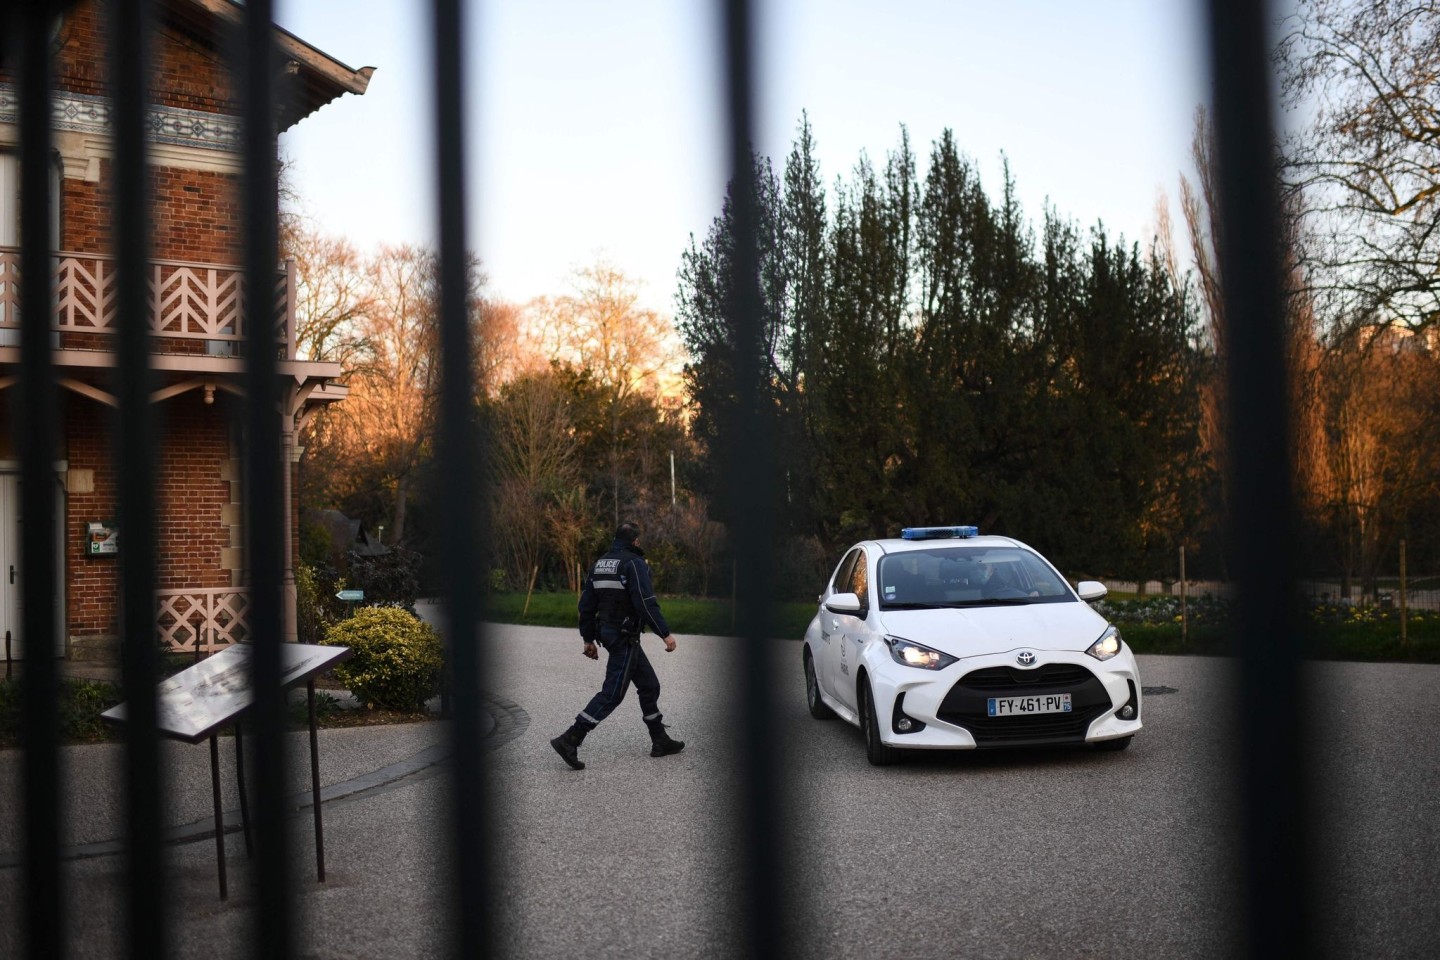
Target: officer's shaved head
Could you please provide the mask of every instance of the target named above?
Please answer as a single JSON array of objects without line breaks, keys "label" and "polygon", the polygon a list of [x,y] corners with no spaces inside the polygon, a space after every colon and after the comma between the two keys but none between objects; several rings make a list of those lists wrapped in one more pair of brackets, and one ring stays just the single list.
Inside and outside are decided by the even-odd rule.
[{"label": "officer's shaved head", "polygon": [[638,524],[628,521],[621,524],[615,531],[615,539],[619,540],[628,544],[633,543],[638,539],[641,533],[641,529]]}]

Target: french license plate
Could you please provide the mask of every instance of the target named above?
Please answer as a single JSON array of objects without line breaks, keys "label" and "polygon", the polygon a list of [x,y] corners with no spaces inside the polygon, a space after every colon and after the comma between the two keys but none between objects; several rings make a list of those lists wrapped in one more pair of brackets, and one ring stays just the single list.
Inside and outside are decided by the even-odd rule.
[{"label": "french license plate", "polygon": [[1005,716],[1072,712],[1072,695],[1068,693],[1015,697],[1006,697],[988,698],[987,703],[987,712],[990,717]]}]

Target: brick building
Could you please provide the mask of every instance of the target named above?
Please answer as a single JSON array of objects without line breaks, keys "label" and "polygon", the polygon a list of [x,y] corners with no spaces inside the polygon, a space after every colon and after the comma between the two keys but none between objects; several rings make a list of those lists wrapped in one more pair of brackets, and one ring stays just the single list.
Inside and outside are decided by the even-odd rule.
[{"label": "brick building", "polygon": [[[218,647],[244,637],[247,600],[240,485],[245,318],[240,197],[240,122],[223,49],[243,10],[229,0],[161,0],[151,45],[152,297],[152,363],[159,385],[153,395],[161,438],[157,499],[159,636],[174,647]],[[110,197],[112,180],[104,8],[95,0],[80,0],[64,16],[55,35],[53,123],[55,150],[51,172],[55,366],[61,394],[55,535],[61,545],[55,655],[92,656],[116,643],[119,537],[112,537],[117,481],[112,463],[115,365]],[[14,73],[0,68],[0,637],[10,630],[15,656],[48,646],[20,636],[19,479],[7,389],[15,384],[19,367],[17,94]],[[293,269],[279,266],[273,293],[284,321],[276,331],[289,502],[286,631],[294,638],[295,432],[311,410],[344,396],[338,364],[303,360],[296,352]],[[354,70],[279,29],[275,41],[285,60],[277,112],[281,132],[345,93],[363,94],[372,68]]]}]

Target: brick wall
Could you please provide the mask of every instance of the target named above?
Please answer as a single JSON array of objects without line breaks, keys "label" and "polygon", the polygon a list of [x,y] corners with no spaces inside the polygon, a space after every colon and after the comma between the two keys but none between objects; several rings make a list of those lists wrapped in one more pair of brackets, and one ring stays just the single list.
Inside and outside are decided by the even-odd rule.
[{"label": "brick wall", "polygon": [[[152,226],[150,257],[158,259],[233,265],[240,261],[241,216],[238,177],[220,173],[156,166],[151,170]],[[61,249],[82,253],[103,254],[111,252],[111,229],[113,218],[110,203],[113,181],[112,162],[102,159],[100,180],[94,183],[72,178],[62,181]]]},{"label": "brick wall", "polygon": [[111,462],[109,427],[112,418],[109,409],[92,401],[71,396],[67,400],[64,420],[68,443],[68,461],[71,472],[91,471],[89,493],[77,493],[73,482],[66,496],[65,527],[66,613],[70,637],[113,636],[117,632],[116,613],[119,584],[118,563],[112,558],[90,558],[85,555],[87,536],[86,525],[89,521],[114,519],[117,492]]},{"label": "brick wall", "polygon": [[[230,78],[224,61],[213,44],[176,25],[162,22],[151,39],[153,100],[163,105],[214,112],[239,113],[231,94]],[[54,59],[54,82],[57,89],[101,97],[108,92],[109,80],[106,74],[107,46],[104,11],[98,0],[81,0],[64,18],[59,39],[61,45]],[[13,74],[0,71],[0,77],[13,82]]]},{"label": "brick wall", "polygon": [[[231,572],[222,566],[222,551],[230,545],[230,529],[222,520],[222,510],[231,500],[230,484],[222,478],[223,464],[229,459],[230,409],[219,397],[213,405],[204,405],[200,391],[192,391],[158,405],[163,437],[157,480],[158,589],[231,586]],[[68,493],[66,516],[67,610],[71,637],[112,636],[116,631],[116,602],[119,586],[117,560],[86,556],[86,522],[114,519],[117,490],[115,473],[111,463],[111,429],[113,410],[77,397],[66,405],[70,470],[93,470],[92,493]]]},{"label": "brick wall", "polygon": [[[157,406],[164,445],[157,478],[159,555],[158,588],[226,587],[238,582],[232,536],[238,516],[226,471],[233,471],[230,418],[238,409],[227,395],[217,394],[213,405],[204,405],[202,392],[195,389]],[[114,636],[119,583],[117,561],[86,556],[86,522],[115,519],[116,477],[110,461],[114,410],[74,394],[67,394],[62,439],[71,470],[85,475],[85,482],[68,493],[65,526],[68,633],[77,639]],[[240,261],[239,177],[209,170],[151,167],[152,225],[150,256],[156,259],[232,265]],[[164,22],[152,37],[153,76],[150,100],[163,106],[236,114],[227,68],[214,45],[180,26]],[[54,69],[56,89],[103,97],[109,88],[104,11],[98,0],[80,0],[64,18]],[[98,182],[70,176],[62,180],[60,248],[81,253],[112,253],[112,163],[101,158]],[[113,342],[106,336],[76,334],[63,344],[68,349],[110,349]],[[186,341],[182,348],[167,340],[156,347],[188,351],[203,351],[202,341]],[[108,391],[112,385],[97,373],[93,383]],[[14,75],[0,70],[0,80],[13,83]]]},{"label": "brick wall", "polygon": [[[160,167],[152,168],[151,185],[154,225],[151,254],[154,258],[225,264],[237,263],[240,225],[238,177],[221,173]],[[153,74],[150,100],[160,105],[232,114],[239,112],[230,95],[230,81],[225,64],[211,44],[174,25],[160,24],[152,38]],[[103,97],[109,91],[103,10],[97,0],[82,0],[64,19],[60,48],[54,60],[54,84],[59,90]],[[109,200],[113,180],[110,161],[102,159],[99,182],[70,179],[62,181],[60,248],[94,254],[110,253],[112,215]],[[0,70],[0,79],[14,83],[13,73]]]}]

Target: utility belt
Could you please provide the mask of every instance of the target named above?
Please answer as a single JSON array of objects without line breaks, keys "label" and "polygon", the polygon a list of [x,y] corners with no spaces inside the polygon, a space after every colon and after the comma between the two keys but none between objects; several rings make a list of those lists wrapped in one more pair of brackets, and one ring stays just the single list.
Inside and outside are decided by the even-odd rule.
[{"label": "utility belt", "polygon": [[641,634],[641,625],[637,618],[627,617],[621,620],[598,620],[598,625],[603,628],[608,627],[616,629],[620,635],[619,639],[623,643],[635,644],[639,642]]}]

